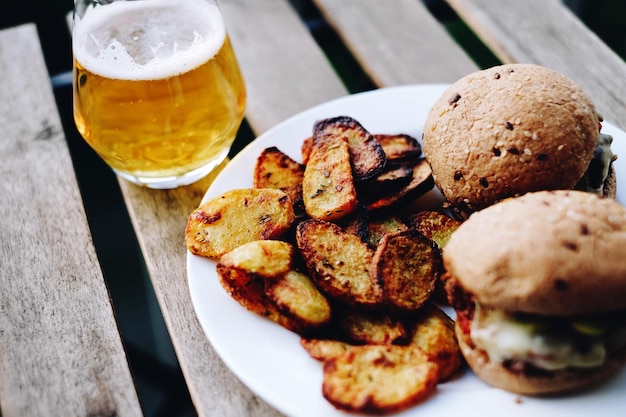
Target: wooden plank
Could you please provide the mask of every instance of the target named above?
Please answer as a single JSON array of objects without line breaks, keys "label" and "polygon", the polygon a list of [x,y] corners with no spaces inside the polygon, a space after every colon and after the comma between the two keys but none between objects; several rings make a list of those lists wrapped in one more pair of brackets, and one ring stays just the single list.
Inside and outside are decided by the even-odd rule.
[{"label": "wooden plank", "polygon": [[186,266],[186,251],[183,240],[183,235],[189,214],[198,205],[212,178],[208,177],[198,183],[172,190],[153,190],[139,187],[120,179],[120,183],[146,263],[153,287],[183,373],[186,379],[191,397],[199,416],[249,416],[253,417],[274,416],[280,415],[245,387],[226,367],[211,347],[195,315],[187,283]]},{"label": "wooden plank", "polygon": [[406,84],[452,82],[466,74],[479,69],[459,45],[450,36],[445,29],[430,13],[420,0],[390,0],[386,1],[374,0],[314,0],[320,10],[351,50],[375,84],[382,87]]},{"label": "wooden plank", "polygon": [[567,75],[579,84],[592,98],[601,114],[608,120],[621,128],[626,130],[626,100],[622,94],[626,89],[626,63],[604,43],[558,0],[502,0],[495,2],[488,0],[446,0],[503,62],[523,62],[540,64],[557,70]]},{"label": "wooden plank", "polygon": [[103,278],[92,242],[78,187],[34,26],[26,25],[0,32],[0,125],[3,129],[0,138],[1,201],[0,206],[0,336],[0,400],[2,416],[141,416],[141,411]]},{"label": "wooden plank", "polygon": [[[206,339],[193,309],[186,276],[186,251],[182,238],[189,214],[199,203],[212,180],[210,177],[192,185],[172,190],[153,190],[137,187],[121,179],[120,184],[138,237],[155,292],[193,401],[200,416],[278,416],[279,413],[247,389],[223,364]],[[226,0],[220,2],[227,25],[246,80],[249,98],[247,113],[248,121],[256,133],[260,133],[291,115],[311,106],[347,94],[345,88],[297,15],[286,0]]]}]

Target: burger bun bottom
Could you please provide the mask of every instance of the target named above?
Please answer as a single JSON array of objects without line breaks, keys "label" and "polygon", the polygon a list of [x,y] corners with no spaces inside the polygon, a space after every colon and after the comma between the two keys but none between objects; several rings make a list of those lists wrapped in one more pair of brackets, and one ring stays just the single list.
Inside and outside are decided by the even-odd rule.
[{"label": "burger bun bottom", "polygon": [[485,353],[472,347],[468,344],[467,335],[463,334],[457,324],[456,329],[457,337],[461,351],[468,365],[479,378],[491,386],[519,394],[537,396],[546,396],[573,392],[589,388],[609,379],[618,373],[626,362],[626,352],[619,357],[610,358],[602,367],[590,369],[568,369],[552,372],[544,376],[527,376],[521,373],[512,372],[499,363],[489,361]]}]

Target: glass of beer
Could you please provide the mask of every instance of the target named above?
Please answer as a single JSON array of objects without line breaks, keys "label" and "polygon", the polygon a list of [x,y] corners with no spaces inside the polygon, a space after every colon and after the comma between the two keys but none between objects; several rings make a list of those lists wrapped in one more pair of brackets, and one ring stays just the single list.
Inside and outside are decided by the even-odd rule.
[{"label": "glass of beer", "polygon": [[134,183],[153,188],[173,188],[195,182],[208,174],[226,158],[243,118],[246,100],[245,85],[218,6],[214,0],[75,0],[73,35],[74,72],[73,77],[74,119],[80,133],[86,141],[118,175]]}]

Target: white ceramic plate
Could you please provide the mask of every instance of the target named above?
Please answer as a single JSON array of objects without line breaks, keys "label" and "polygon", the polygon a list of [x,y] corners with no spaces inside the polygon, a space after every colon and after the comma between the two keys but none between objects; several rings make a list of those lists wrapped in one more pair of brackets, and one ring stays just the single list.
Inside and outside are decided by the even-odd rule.
[{"label": "white ceramic plate", "polygon": [[[228,296],[217,281],[214,262],[188,253],[188,278],[193,304],[200,322],[211,344],[226,364],[243,383],[259,396],[285,414],[295,417],[345,416],[349,415],[333,408],[321,395],[322,368],[320,363],[310,358],[299,344],[299,337],[271,322],[247,311]],[[230,189],[252,187],[252,173],[256,158],[265,147],[275,146],[295,159],[300,161],[300,148],[303,140],[311,134],[314,122],[322,118],[343,115],[354,117],[371,133],[406,133],[421,139],[421,129],[428,111],[446,85],[416,85],[383,89],[349,96],[312,108],[289,119],[263,134],[243,150],[220,174],[205,195],[205,200]],[[546,399],[522,397],[487,386],[468,371],[456,379],[439,385],[436,393],[424,402],[398,415],[423,417],[464,416],[564,416],[568,417],[598,415],[605,417],[623,415],[626,409],[626,369],[617,378],[591,391],[574,396]],[[603,131],[614,136],[613,152],[623,156],[616,161],[618,179],[618,197],[622,203],[626,195],[626,133],[605,122]]]}]

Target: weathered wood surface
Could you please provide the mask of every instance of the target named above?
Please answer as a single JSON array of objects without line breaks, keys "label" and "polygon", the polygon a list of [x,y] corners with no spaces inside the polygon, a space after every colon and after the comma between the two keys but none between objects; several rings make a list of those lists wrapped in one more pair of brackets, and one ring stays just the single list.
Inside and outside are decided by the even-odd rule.
[{"label": "weathered wood surface", "polygon": [[466,53],[450,36],[444,27],[431,14],[422,2],[414,0],[394,0],[390,1],[370,0],[314,0],[328,22],[332,25],[375,84],[381,87],[422,83],[451,83],[464,75],[479,69]]},{"label": "weathered wood surface", "polygon": [[600,113],[609,121],[626,130],[626,100],[623,94],[626,89],[626,65],[623,59],[618,56],[596,35],[585,27],[577,17],[558,0],[502,0],[495,2],[488,0],[446,0],[482,40],[504,62],[523,62],[540,64],[566,74],[579,84],[592,98]]},{"label": "weathered wood surface", "polygon": [[[152,282],[183,373],[187,379],[189,391],[200,416],[270,416],[279,414],[242,385],[219,359],[206,339],[193,309],[186,276],[186,250],[182,239],[188,216],[199,203],[211,180],[207,178],[201,182],[174,190],[163,191],[140,188],[124,181],[120,182]],[[247,83],[248,97],[247,120],[256,133],[260,133],[284,119],[313,105],[347,94],[347,90],[336,76],[332,68],[298,16],[286,0],[226,0],[220,2],[230,35]]]},{"label": "weathered wood surface", "polygon": [[[129,383],[128,370],[114,368],[124,362],[117,333],[112,338],[104,337],[111,322],[106,289],[92,282],[102,282],[92,246],[72,251],[79,243],[90,240],[73,177],[58,121],[50,116],[54,109],[39,110],[42,100],[54,103],[38,91],[47,91],[45,69],[39,68],[37,74],[24,73],[26,56],[12,58],[7,51],[28,50],[32,44],[21,44],[24,28],[18,34],[7,30],[0,39],[0,91],[3,97],[16,97],[0,103],[0,125],[15,126],[0,141],[3,170],[32,167],[18,182],[6,181],[0,186],[3,194],[13,195],[14,203],[2,202],[2,253],[10,256],[0,259],[0,271],[14,277],[0,283],[0,400],[3,415],[38,415],[29,408],[15,408],[16,401],[31,400],[43,393],[52,398],[49,402],[65,402],[63,390],[72,391],[72,398],[91,404],[116,404],[119,416],[138,414],[134,390],[124,385]],[[162,313],[199,416],[279,416],[277,412],[238,381],[214,352],[198,323],[191,301],[187,281],[183,231],[189,214],[198,204],[211,181],[211,177],[192,185],[169,191],[143,189],[120,180],[123,192]],[[256,135],[308,107],[348,94],[346,88],[287,0],[220,0],[220,4],[248,87],[247,120]],[[623,61],[617,57],[556,0],[501,0],[447,0],[503,62],[533,62],[559,69],[581,83],[592,95],[606,118],[623,127],[626,123],[625,103],[618,95],[626,81]],[[313,0],[377,86],[452,81],[478,68],[418,0]],[[69,316],[59,305],[66,295],[73,308],[89,300],[95,306],[77,317]],[[70,386],[68,382],[51,389],[42,388],[50,381],[71,381],[78,377],[95,379],[105,383]],[[45,149],[46,159],[22,138],[35,137],[41,131],[53,138],[36,145]],[[31,320],[40,320],[32,328],[14,320],[31,309]],[[54,364],[57,359],[91,362],[88,366]],[[50,349],[39,349],[28,341],[46,339]],[[101,344],[97,351],[85,352],[90,340]],[[16,366],[31,370],[27,377],[18,378]],[[42,293],[39,299],[20,295],[25,290]],[[69,286],[70,280],[90,282],[88,286]],[[32,204],[24,213],[16,206],[28,202]],[[39,227],[24,230],[34,217]],[[114,382],[106,379],[114,372],[121,377]],[[26,37],[32,43],[35,35],[30,28]],[[45,286],[52,275],[59,281]],[[47,333],[58,326],[64,333]],[[46,215],[57,220],[48,225]],[[70,412],[63,415],[87,415]]]},{"label": "weathered wood surface", "polygon": [[0,138],[0,297],[0,404],[2,417],[43,416],[140,416],[141,412],[108,295],[95,252],[72,165],[39,43],[35,26],[27,25],[0,32],[0,124],[2,131]]}]

